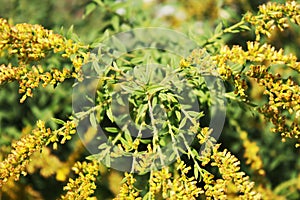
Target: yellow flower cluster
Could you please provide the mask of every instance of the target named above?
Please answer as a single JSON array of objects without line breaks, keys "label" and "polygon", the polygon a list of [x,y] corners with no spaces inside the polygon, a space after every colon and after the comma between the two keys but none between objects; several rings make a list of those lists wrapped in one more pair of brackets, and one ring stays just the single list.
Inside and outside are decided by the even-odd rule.
[{"label": "yellow flower cluster", "polygon": [[[78,44],[74,43],[72,40],[68,40],[60,35],[55,33],[51,30],[44,29],[41,25],[22,24],[18,24],[12,27],[4,18],[0,18],[0,33],[1,31],[0,40],[0,49],[1,53],[6,49],[10,55],[15,55],[19,58],[19,62],[23,62],[27,63],[33,60],[39,60],[46,57],[47,53],[52,50],[54,53],[61,52],[65,52],[61,56],[68,58],[72,55],[78,52],[79,49],[83,47]],[[78,71],[79,63],[74,66]],[[72,61],[77,59],[73,58]],[[81,62],[78,59],[77,62]]]},{"label": "yellow flower cluster", "polygon": [[191,72],[189,73],[197,73],[201,74],[208,73],[212,75],[216,75],[215,72],[215,67],[211,58],[210,54],[207,53],[206,49],[194,49],[191,53],[186,59],[182,59],[180,62],[180,66],[181,68],[185,68],[189,67]]},{"label": "yellow flower cluster", "polygon": [[[31,156],[36,152],[42,151],[42,148],[51,142],[56,142],[60,140],[61,143],[65,143],[65,141],[71,139],[71,134],[75,134],[75,124],[72,122],[66,122],[63,127],[57,130],[53,131],[45,126],[45,122],[39,120],[36,125],[37,126],[31,133],[26,135],[19,140],[13,143],[11,152],[6,159],[0,162],[0,188],[5,183],[11,178],[18,180],[21,174],[26,175],[26,166],[27,166]],[[59,138],[62,137],[62,139]]]},{"label": "yellow flower cluster", "polygon": [[244,149],[244,158],[246,158],[246,164],[250,166],[254,171],[260,175],[265,175],[265,172],[263,168],[263,163],[261,158],[259,154],[259,146],[255,143],[257,142],[252,142],[248,137],[248,133],[245,131],[241,129],[238,122],[232,119],[231,118],[230,122],[235,128],[237,132],[238,132],[243,143]]},{"label": "yellow flower cluster", "polygon": [[83,145],[81,140],[77,140],[74,146],[75,150],[69,155],[67,160],[66,161],[62,161],[55,155],[51,153],[51,148],[49,147],[44,147],[41,152],[35,152],[30,158],[31,160],[26,167],[26,171],[30,174],[36,173],[39,172],[41,176],[45,177],[46,178],[50,176],[56,175],[55,177],[57,181],[66,181],[68,175],[72,167],[80,156],[83,150],[84,150]]},{"label": "yellow flower cluster", "polygon": [[177,199],[196,199],[199,195],[205,193],[202,189],[196,186],[197,181],[196,181],[195,177],[188,177],[187,174],[191,169],[191,167],[186,165],[183,161],[178,160],[180,164],[177,166],[177,170],[179,173],[177,176],[169,172],[169,168],[167,167],[162,168],[160,171],[156,171],[151,173],[149,181],[149,194],[151,197],[151,199],[157,199],[154,197],[160,196],[164,199],[176,200]]},{"label": "yellow flower cluster", "polygon": [[249,163],[252,170],[253,170],[260,175],[265,175],[265,172],[263,168],[263,163],[261,158],[259,154],[259,147],[256,142],[252,142],[248,137],[248,133],[246,131],[242,130],[237,121],[236,121],[232,119],[228,121],[235,127],[237,132],[238,132],[243,143],[244,151],[244,158],[246,158],[246,164],[249,165]]},{"label": "yellow flower cluster", "polygon": [[66,141],[71,139],[73,137],[70,135],[74,135],[76,132],[76,123],[73,121],[66,121],[68,122],[64,122],[63,126],[59,129],[53,131],[50,138],[48,140],[46,144],[47,146],[49,143],[53,143],[53,149],[57,149],[57,142],[60,142],[60,144],[64,144]]},{"label": "yellow flower cluster", "polygon": [[245,131],[240,131],[240,138],[242,139],[244,148],[245,149],[244,156],[246,159],[246,164],[250,164],[251,168],[257,172],[258,174],[263,175],[265,174],[265,171],[263,169],[263,165],[262,160],[259,154],[259,146],[254,142],[250,141],[248,137],[248,133]]},{"label": "yellow flower cluster", "polygon": [[51,176],[57,172],[58,172],[61,167],[62,169],[63,163],[59,160],[60,159],[52,154],[51,153],[51,149],[49,148],[45,148],[45,146],[42,150],[42,152],[36,152],[30,157],[31,159],[31,163],[30,161],[26,167],[26,170],[28,174],[32,174],[39,169],[40,169],[40,174],[44,177],[46,178]]},{"label": "yellow flower cluster", "polygon": [[[225,46],[221,49],[219,54],[213,57],[218,67],[218,71],[221,76],[226,80],[228,80],[234,76],[235,79],[238,74],[240,74],[240,68],[234,70],[231,66],[235,64],[245,65],[247,61],[258,63],[268,63],[267,69],[271,67],[271,65],[278,64],[284,64],[289,67],[299,72],[300,74],[300,62],[297,62],[297,57],[292,54],[285,55],[282,49],[276,51],[275,48],[270,45],[266,44],[261,45],[259,42],[252,42],[248,41],[247,44],[247,51],[244,51],[241,46],[235,45],[230,49],[228,46]],[[266,70],[261,72],[268,71]]]},{"label": "yellow flower cluster", "polygon": [[[19,24],[12,26],[4,19],[0,18],[0,55],[4,55],[7,51],[10,56],[16,56],[18,59],[18,66],[12,66],[11,64],[5,65],[4,64],[0,65],[0,84],[10,81],[18,81],[20,85],[19,93],[24,94],[20,102],[24,102],[26,98],[32,96],[32,89],[38,87],[40,82],[42,82],[44,87],[49,84],[54,85],[65,80],[67,78],[73,77],[76,78],[80,77],[80,70],[83,63],[87,61],[88,54],[84,53],[83,49],[87,49],[87,47],[73,42],[72,40],[68,40],[60,35],[52,33],[53,31],[45,29],[41,25]],[[41,65],[37,65],[31,66],[30,62],[40,60],[46,57],[52,50],[55,53],[63,52],[62,57],[70,59],[74,68],[72,70],[65,68],[61,70],[57,69],[49,69],[45,70]]]},{"label": "yellow flower cluster", "polygon": [[0,163],[0,187],[6,182],[8,181],[8,178],[13,178],[16,180],[18,180],[21,173],[26,175],[25,168],[29,161],[29,157],[35,152],[40,151],[49,137],[51,133],[50,129],[45,129],[45,124],[40,120],[37,124],[37,128],[32,131],[32,134],[29,134],[12,144],[12,151],[5,160]]},{"label": "yellow flower cluster", "polygon": [[[283,143],[287,138],[293,138],[297,140],[296,148],[300,146],[300,128],[299,123],[300,119],[299,115],[300,111],[300,86],[296,83],[290,78],[283,80],[279,74],[273,75],[268,73],[261,77],[258,81],[258,83],[266,88],[264,94],[268,96],[268,102],[262,107],[258,110],[262,113],[264,113],[265,117],[271,121],[275,126],[272,130],[272,132],[277,133],[281,133]],[[260,66],[256,67],[253,67],[253,72],[260,70]]]},{"label": "yellow flower cluster", "polygon": [[116,200],[142,200],[141,196],[140,198],[139,196],[139,192],[134,186],[136,180],[133,176],[133,174],[125,173],[125,177],[123,178],[127,181],[121,186],[119,193],[116,198],[113,199]]},{"label": "yellow flower cluster", "polygon": [[201,133],[197,134],[197,138],[199,139],[199,142],[201,145],[205,143],[205,142],[209,142],[210,138],[211,138],[210,136],[212,132],[212,129],[210,129],[207,127],[203,127],[200,132]]},{"label": "yellow flower cluster", "polygon": [[212,152],[210,157],[211,161],[211,166],[216,166],[218,169],[223,179],[214,180],[214,176],[208,172],[205,172],[203,176],[203,180],[205,184],[204,188],[207,199],[232,199],[236,197],[239,199],[261,199],[261,194],[257,193],[254,189],[254,183],[250,181],[248,176],[245,175],[245,173],[240,171],[240,161],[234,156],[229,152],[226,149],[222,152],[218,150],[221,145],[217,145],[213,147]]},{"label": "yellow flower cluster", "polygon": [[[264,87],[264,94],[268,97],[268,101],[259,111],[275,125],[273,132],[277,132],[281,134],[284,140],[287,138],[295,138],[298,142],[295,146],[299,146],[299,137],[300,133],[299,124],[300,102],[300,87],[292,78],[284,79],[278,74],[273,75],[269,72],[271,68],[278,64],[287,66],[300,73],[300,62],[297,62],[297,57],[291,54],[285,56],[282,49],[276,51],[274,47],[266,44],[262,45],[258,42],[247,42],[247,51],[243,50],[240,46],[234,46],[230,49],[227,45],[220,50],[220,54],[213,57],[218,67],[218,70],[223,79],[233,82],[236,88],[235,93],[240,95],[240,97],[245,99],[247,96],[245,92],[248,89],[245,81],[246,77],[250,77],[260,85]],[[236,64],[242,66],[246,65],[248,61],[251,65],[247,71],[241,73],[241,69],[235,70],[230,67]]]},{"label": "yellow flower cluster", "polygon": [[68,184],[63,189],[68,191],[65,195],[61,196],[61,199],[65,199],[68,200],[72,199],[85,200],[89,200],[96,199],[95,197],[91,197],[91,196],[96,188],[96,180],[99,173],[99,162],[95,161],[88,163],[84,161],[85,162],[78,162],[74,165],[72,169],[78,176],[75,180],[70,178]]},{"label": "yellow flower cluster", "polygon": [[42,82],[42,86],[45,87],[49,84],[54,85],[58,83],[59,82],[63,82],[66,78],[70,78],[71,76],[71,72],[70,70],[65,68],[61,71],[57,69],[52,69],[52,72],[45,72],[44,74],[44,71],[41,65],[36,66],[32,66],[30,70],[29,70],[25,64],[21,64],[17,67],[13,67],[10,63],[6,66],[4,65],[0,65],[0,84],[1,84],[8,81],[14,81],[14,80],[18,81],[19,85],[19,92],[20,94],[24,94],[22,98],[20,99],[20,103],[23,103],[26,99],[28,97],[32,97],[33,95],[32,90],[35,88],[39,87],[39,83]]},{"label": "yellow flower cluster", "polygon": [[[158,199],[158,198],[174,200],[181,199],[196,199],[199,195],[205,193],[202,189],[196,186],[197,181],[196,181],[195,177],[188,177],[187,174],[192,168],[186,166],[182,160],[178,160],[177,165],[178,163],[177,170],[179,174],[171,173],[169,170],[169,166],[164,167],[158,171],[151,171],[149,180],[148,185],[149,183],[149,191],[144,198],[149,199]],[[143,199],[139,195],[139,191],[134,186],[136,180],[132,174],[125,173],[126,182],[122,186],[120,192],[115,199],[117,200],[126,199],[130,200],[137,199]]]},{"label": "yellow flower cluster", "polygon": [[262,185],[259,185],[256,189],[258,192],[262,194],[262,199],[267,199],[274,200],[272,199],[280,200],[284,200],[288,199],[284,196],[279,195],[277,194],[269,188],[266,187],[261,184]]},{"label": "yellow flower cluster", "polygon": [[17,200],[21,200],[19,199],[26,196],[27,199],[42,200],[44,199],[39,191],[37,191],[29,184],[16,183],[14,180],[10,179],[9,179],[7,183],[2,187],[1,188],[1,197],[2,199]]},{"label": "yellow flower cluster", "polygon": [[300,4],[295,1],[289,1],[284,4],[281,4],[273,2],[269,2],[260,6],[259,7],[259,11],[258,15],[254,15],[250,12],[245,15],[244,19],[255,27],[256,39],[256,40],[260,40],[260,34],[266,35],[268,37],[272,36],[271,35],[271,31],[275,29],[277,27],[282,32],[285,28],[289,27],[288,20],[289,18],[291,22],[300,25]]}]

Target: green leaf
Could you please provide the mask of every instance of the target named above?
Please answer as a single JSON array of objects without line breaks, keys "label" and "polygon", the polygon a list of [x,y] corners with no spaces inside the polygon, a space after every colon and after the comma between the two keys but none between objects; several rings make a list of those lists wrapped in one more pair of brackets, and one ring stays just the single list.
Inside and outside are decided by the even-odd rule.
[{"label": "green leaf", "polygon": [[90,155],[85,158],[88,160],[98,160],[99,156],[99,154],[92,154],[94,155]]},{"label": "green leaf", "polygon": [[127,4],[130,3],[130,1],[114,1],[114,3],[111,3],[111,1],[109,1],[109,5],[110,9],[111,9],[115,11],[121,8],[125,8],[129,5]]},{"label": "green leaf", "polygon": [[167,95],[167,99],[172,102],[174,103],[178,102],[176,98],[175,99],[174,95]]},{"label": "green leaf", "polygon": [[181,118],[181,112],[177,110],[175,111],[176,117],[179,121]]},{"label": "green leaf", "polygon": [[181,129],[185,126],[187,119],[187,117],[184,117],[181,121],[179,125],[179,129]]},{"label": "green leaf", "polygon": [[180,147],[178,147],[178,150],[184,154],[188,154],[188,152],[182,148]]},{"label": "green leaf", "polygon": [[92,1],[96,3],[100,6],[104,6],[104,3],[100,0],[94,0]]},{"label": "green leaf", "polygon": [[87,95],[85,95],[85,97],[89,102],[94,103],[95,103],[95,102],[92,98]]},{"label": "green leaf", "polygon": [[129,61],[133,64],[136,65],[143,63],[144,59],[143,57],[139,56],[133,58]]},{"label": "green leaf", "polygon": [[157,104],[157,97],[155,95],[152,99],[152,107],[154,108]]},{"label": "green leaf", "polygon": [[103,73],[103,69],[100,68],[98,61],[93,61],[92,64],[93,69],[95,69],[95,70],[99,76],[100,75]]},{"label": "green leaf", "polygon": [[105,163],[106,167],[108,167],[109,169],[110,165],[110,155],[108,155],[110,154],[106,155],[105,159]]},{"label": "green leaf", "polygon": [[203,112],[189,111],[187,111],[188,115],[190,115],[192,118],[197,119],[198,119],[204,116]]},{"label": "green leaf", "polygon": [[150,192],[147,192],[143,198],[142,200],[148,200],[150,195]]},{"label": "green leaf", "polygon": [[251,30],[251,28],[245,25],[241,25],[240,28],[247,30]]},{"label": "green leaf", "polygon": [[239,33],[241,31],[239,30],[231,30],[230,33]]},{"label": "green leaf", "polygon": [[130,143],[132,143],[132,138],[129,132],[127,131],[125,131],[124,134],[125,139]]},{"label": "green leaf", "polygon": [[131,147],[127,141],[123,138],[121,137],[120,139],[121,143],[129,149],[131,148]]},{"label": "green leaf", "polygon": [[109,107],[106,112],[107,117],[109,118],[111,122],[114,122],[114,117],[113,116],[111,107]]},{"label": "green leaf", "polygon": [[199,175],[197,165],[196,167],[196,163],[194,166],[194,175],[195,179],[198,179]]},{"label": "green leaf", "polygon": [[[102,42],[110,37],[110,34],[109,29],[105,30],[104,32],[100,37],[96,38],[90,46],[91,48],[95,48],[100,46],[101,42]],[[99,53],[98,55],[100,55]]]},{"label": "green leaf", "polygon": [[167,101],[167,95],[163,93],[159,93],[158,97],[159,97],[162,102],[165,101]]},{"label": "green leaf", "polygon": [[86,116],[86,112],[82,111],[83,112],[78,112],[74,114],[75,116],[75,118],[80,119],[81,119]]},{"label": "green leaf", "polygon": [[159,91],[166,89],[166,87],[165,86],[157,85],[151,85],[153,86],[149,86],[147,89],[148,93],[151,95],[152,95],[158,92]]},{"label": "green leaf", "polygon": [[166,141],[163,139],[162,138],[159,142],[160,146],[164,147],[165,145],[166,147]]},{"label": "green leaf", "polygon": [[[117,17],[116,15],[112,17],[111,21],[112,27],[113,25],[114,30],[119,31],[119,25],[120,21],[118,15]],[[126,49],[125,50],[126,52]]]},{"label": "green leaf", "polygon": [[[114,48],[115,48],[121,52],[117,52],[120,53],[126,53],[127,51],[125,46],[123,42],[119,40],[120,39],[114,36],[112,36],[112,41]],[[114,56],[118,56],[120,55],[116,55]]]},{"label": "green leaf", "polygon": [[116,98],[116,102],[120,105],[122,106],[126,106],[121,96],[118,95]]},{"label": "green leaf", "polygon": [[198,152],[194,149],[192,149],[192,153],[195,158],[198,159],[199,157],[199,156]]},{"label": "green leaf", "polygon": [[90,122],[92,126],[92,127],[96,128],[97,126],[97,121],[94,113],[91,113],[89,117]]},{"label": "green leaf", "polygon": [[64,125],[65,123],[63,120],[55,118],[50,118],[57,124],[59,124]]},{"label": "green leaf", "polygon": [[97,147],[99,148],[97,149],[102,150],[108,148],[107,142],[106,144],[105,142],[103,143]]},{"label": "green leaf", "polygon": [[115,127],[106,127],[104,128],[107,132],[114,133],[118,133],[119,131],[119,129]]},{"label": "green leaf", "polygon": [[140,142],[144,144],[150,144],[152,141],[153,140],[147,139],[141,139]]},{"label": "green leaf", "polygon": [[121,180],[120,184],[125,184],[123,183],[127,182],[127,178],[125,177]]},{"label": "green leaf", "polygon": [[73,30],[74,26],[72,25],[71,25],[66,34],[66,38],[67,38],[71,39],[73,34]]},{"label": "green leaf", "polygon": [[169,161],[173,161],[174,160],[176,155],[175,153],[176,152],[172,153],[168,159]]},{"label": "green leaf", "polygon": [[135,123],[138,124],[139,119],[143,118],[146,114],[146,112],[148,109],[148,105],[146,104],[144,104],[138,108],[138,111],[136,117]]},{"label": "green leaf", "polygon": [[97,5],[93,2],[91,3],[90,3],[85,7],[85,11],[83,16],[83,20],[85,18],[94,11],[97,7]]},{"label": "green leaf", "polygon": [[131,93],[135,92],[134,88],[131,87],[126,85],[120,84],[121,88],[126,91],[126,92]]},{"label": "green leaf", "polygon": [[221,23],[219,23],[215,29],[214,34],[218,34],[221,33],[223,28],[223,24]]}]

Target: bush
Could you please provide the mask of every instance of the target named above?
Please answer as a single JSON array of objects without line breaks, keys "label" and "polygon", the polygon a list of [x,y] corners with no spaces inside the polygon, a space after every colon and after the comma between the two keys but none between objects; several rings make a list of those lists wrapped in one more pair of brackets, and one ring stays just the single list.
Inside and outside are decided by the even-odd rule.
[{"label": "bush", "polygon": [[[300,25],[300,4],[294,1],[282,2],[269,2],[259,5],[250,1],[151,1],[124,1],[98,0],[81,2],[73,0],[64,2],[48,1],[6,1],[1,13],[5,13],[0,20],[0,50],[1,54],[0,77],[0,128],[1,132],[0,195],[3,199],[203,199],[299,199],[300,163],[298,158],[300,142],[299,137],[300,99],[298,50]],[[60,26],[71,27],[66,31]]]}]

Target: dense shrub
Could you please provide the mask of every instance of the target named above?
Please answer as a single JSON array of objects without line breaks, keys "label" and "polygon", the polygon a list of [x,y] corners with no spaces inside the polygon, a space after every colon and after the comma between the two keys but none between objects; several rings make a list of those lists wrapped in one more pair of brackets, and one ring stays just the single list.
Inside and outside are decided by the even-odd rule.
[{"label": "dense shrub", "polygon": [[[263,2],[218,0],[206,1],[157,1],[114,1],[110,0],[78,1],[4,1],[0,11],[0,61],[0,131],[1,135],[0,146],[0,199],[222,199],[299,199],[300,181],[299,168],[300,127],[299,46],[300,4],[294,1],[280,2]],[[128,49],[134,40],[119,40],[128,35],[117,35],[124,31],[137,40],[138,48]],[[226,118],[217,120],[218,125],[212,123],[214,117],[219,117],[226,113]],[[175,55],[185,49],[191,50],[187,56]],[[104,134],[96,135],[95,128],[100,125]],[[96,153],[89,146],[96,141]],[[150,136],[144,137],[144,130],[150,130]],[[123,109],[123,103],[128,105],[128,114]],[[196,112],[190,108],[190,104],[197,105]],[[130,117],[134,125],[123,121]],[[89,75],[96,75],[93,80]],[[90,96],[92,90],[96,95]],[[122,115],[116,116],[118,110]],[[218,135],[218,127],[222,134]],[[152,28],[163,27],[168,29]]]}]

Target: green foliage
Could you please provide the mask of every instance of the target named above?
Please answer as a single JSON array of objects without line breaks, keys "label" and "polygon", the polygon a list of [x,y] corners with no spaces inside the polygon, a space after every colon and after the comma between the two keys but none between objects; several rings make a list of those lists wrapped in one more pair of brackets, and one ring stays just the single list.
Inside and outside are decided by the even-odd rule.
[{"label": "green foliage", "polygon": [[[253,199],[299,199],[300,165],[299,154],[300,118],[299,46],[300,4],[294,1],[272,1],[264,3],[242,0],[185,1],[181,0],[125,1],[104,0],[82,1],[73,0],[63,1],[12,1],[2,0],[0,11],[0,132],[0,199],[19,199],[26,196],[30,199]],[[152,49],[142,49],[152,40],[134,32],[129,32],[139,39],[141,49],[127,52],[131,47],[117,37],[116,33],[151,27],[165,27],[185,34],[199,46],[184,57],[176,55],[186,45],[184,41],[170,35],[150,44]],[[216,142],[209,127],[214,107],[224,97],[227,102],[225,123],[220,139]],[[72,109],[72,98],[78,98],[90,103],[85,107]],[[105,141],[97,147],[97,153],[90,154],[85,148],[89,143]],[[224,90],[222,96],[212,93],[212,86]],[[76,129],[83,121],[91,125],[82,130]],[[89,80],[85,73],[92,71],[97,80]],[[95,129],[100,125],[104,133],[99,138]],[[129,171],[125,173],[115,171],[116,165]],[[163,51],[167,47],[171,48],[173,52]],[[196,110],[191,109],[191,105],[198,105]],[[133,159],[122,160],[125,155]],[[89,95],[95,90],[95,97]],[[199,153],[204,146],[206,151]],[[103,68],[103,63],[110,64]],[[212,80],[218,80],[211,85]]]}]

